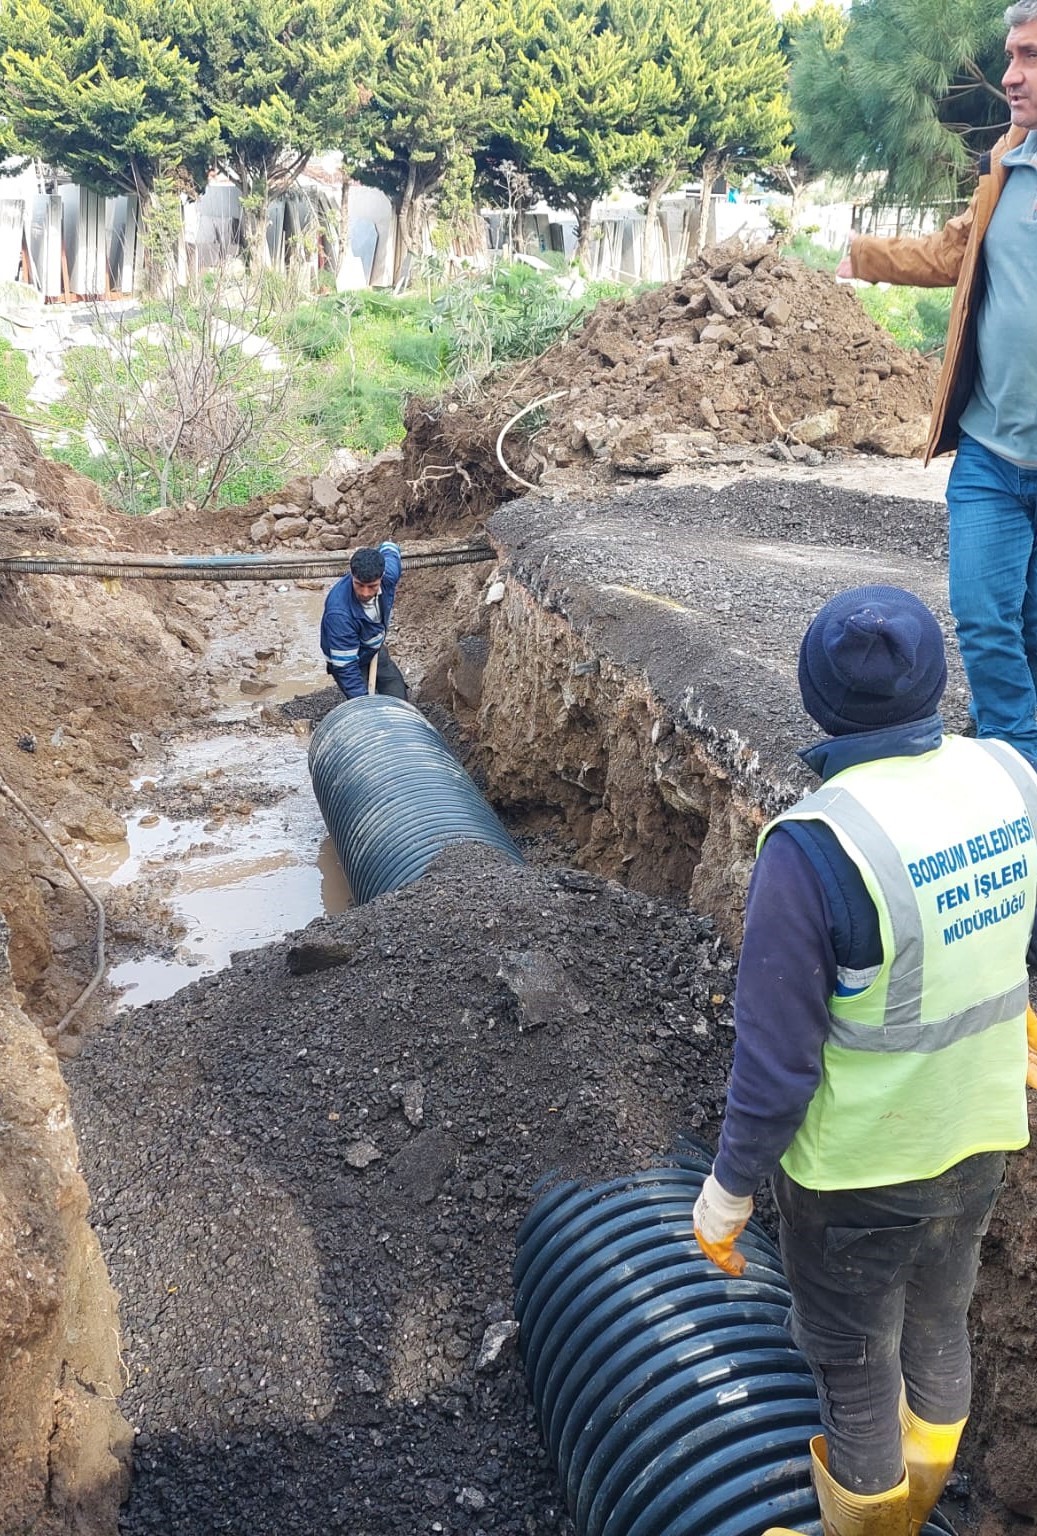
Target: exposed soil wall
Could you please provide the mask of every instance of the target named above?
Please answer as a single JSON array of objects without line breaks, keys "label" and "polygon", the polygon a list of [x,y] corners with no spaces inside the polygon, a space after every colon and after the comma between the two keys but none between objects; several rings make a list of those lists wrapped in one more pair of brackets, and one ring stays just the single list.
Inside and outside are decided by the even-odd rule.
[{"label": "exposed soil wall", "polygon": [[6,955],[7,933],[0,922],[0,1244],[0,1532],[7,1536],[31,1530],[39,1536],[105,1536],[115,1530],[118,1507],[129,1487],[128,1466],[132,1434],[117,1406],[124,1384],[116,1306],[96,1237],[86,1220],[90,1201],[80,1172],[66,1089],[54,1054],[17,1004]]},{"label": "exposed soil wall", "polygon": [[733,788],[726,773],[674,721],[641,677],[592,652],[562,617],[547,611],[519,581],[509,581],[499,602],[481,608],[481,629],[462,637],[425,682],[423,697],[438,697],[471,735],[473,746],[468,765],[492,799],[520,827],[554,826],[574,863],[648,893],[684,902],[714,918],[728,942],[738,942],[755,837],[764,817]]}]

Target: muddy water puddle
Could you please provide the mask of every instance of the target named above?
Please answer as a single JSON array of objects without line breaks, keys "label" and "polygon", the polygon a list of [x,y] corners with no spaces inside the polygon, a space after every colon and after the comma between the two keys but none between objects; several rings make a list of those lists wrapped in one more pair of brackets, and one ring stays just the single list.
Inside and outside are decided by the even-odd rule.
[{"label": "muddy water puddle", "polygon": [[135,781],[137,804],[127,820],[127,841],[89,869],[89,876],[117,887],[154,888],[169,918],[168,925],[148,952],[110,964],[107,978],[120,1010],[168,997],[185,985],[228,964],[233,953],[268,943],[326,913],[339,913],[351,904],[347,885],[312,792],[307,765],[308,732],[263,724],[260,709],[327,686],[327,678],[312,652],[322,597],[312,591],[282,589],[277,595],[277,637],[258,644],[253,658],[217,688],[212,719],[204,737],[181,739],[160,767]]}]

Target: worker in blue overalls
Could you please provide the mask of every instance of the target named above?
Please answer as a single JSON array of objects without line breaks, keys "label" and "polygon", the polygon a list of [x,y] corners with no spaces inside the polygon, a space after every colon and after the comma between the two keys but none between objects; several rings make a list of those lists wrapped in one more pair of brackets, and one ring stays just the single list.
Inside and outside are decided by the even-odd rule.
[{"label": "worker in blue overalls", "polygon": [[[363,696],[372,691],[406,700],[408,690],[402,672],[389,655],[386,640],[397,585],[403,569],[399,545],[387,539],[377,547],[358,548],[351,557],[349,574],[336,583],[326,598],[321,624],[320,641],[328,670],[347,699]],[[373,691],[368,689],[371,664],[376,660]]]}]

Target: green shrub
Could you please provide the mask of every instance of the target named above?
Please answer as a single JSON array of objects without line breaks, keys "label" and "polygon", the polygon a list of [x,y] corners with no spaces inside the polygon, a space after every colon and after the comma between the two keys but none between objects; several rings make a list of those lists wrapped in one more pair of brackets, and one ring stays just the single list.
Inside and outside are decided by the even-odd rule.
[{"label": "green shrub", "polygon": [[857,289],[857,295],[863,307],[874,320],[891,334],[900,346],[927,353],[941,352],[945,344],[952,294],[951,290],[935,290],[896,286],[884,287],[862,286]]},{"label": "green shrub", "polygon": [[387,381],[356,370],[347,363],[330,374],[312,396],[306,409],[306,417],[318,430],[328,445],[344,446],[373,453],[401,440],[404,434],[404,405],[409,394],[419,392],[425,380],[417,374],[408,389],[401,380]]},{"label": "green shrub", "polygon": [[5,340],[0,339],[0,401],[7,405],[15,415],[24,416],[27,411],[29,390],[31,386],[31,378],[25,356]]},{"label": "green shrub", "polygon": [[293,348],[304,357],[313,360],[322,359],[340,350],[346,341],[349,321],[341,305],[333,297],[302,306],[289,317],[284,328],[283,343]]},{"label": "green shrub", "polygon": [[813,240],[806,231],[799,231],[784,245],[782,253],[784,259],[795,259],[814,269],[834,272],[841,258],[839,253]]},{"label": "green shrub", "polygon": [[387,356],[403,369],[425,374],[443,383],[447,380],[450,350],[445,338],[428,330],[409,330],[402,328],[387,342]]}]

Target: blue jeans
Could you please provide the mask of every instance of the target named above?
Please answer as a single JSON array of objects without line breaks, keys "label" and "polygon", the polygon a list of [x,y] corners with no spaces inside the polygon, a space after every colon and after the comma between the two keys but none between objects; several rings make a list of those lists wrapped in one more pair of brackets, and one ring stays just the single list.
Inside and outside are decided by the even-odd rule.
[{"label": "blue jeans", "polygon": [[948,484],[950,602],[969,686],[978,737],[997,737],[1007,741],[1037,766],[1037,469],[1022,469],[988,450],[966,434],[962,434]]}]

